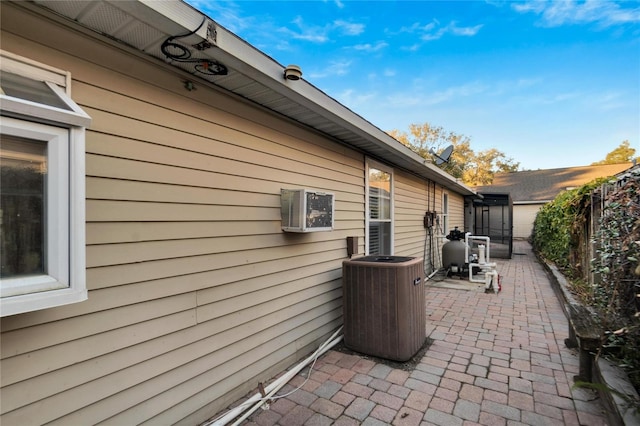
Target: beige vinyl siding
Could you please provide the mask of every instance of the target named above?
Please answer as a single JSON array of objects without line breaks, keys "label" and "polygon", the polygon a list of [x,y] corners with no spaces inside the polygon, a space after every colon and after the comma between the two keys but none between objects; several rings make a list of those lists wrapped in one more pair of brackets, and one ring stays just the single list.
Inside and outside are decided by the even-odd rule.
[{"label": "beige vinyl siding", "polygon": [[[341,263],[346,257],[346,236],[358,236],[364,243],[364,156],[294,124],[200,84],[192,93],[182,87],[185,76],[125,53],[22,12],[9,4],[2,4],[2,49],[72,72],[72,97],[94,119],[87,133],[87,283],[90,295],[87,302],[2,318],[1,379],[2,423],[7,425],[28,423],[87,424],[103,421],[112,424],[201,422],[309,352],[341,323]],[[288,235],[280,230],[280,189],[305,187],[332,192],[336,195],[335,231]]]},{"label": "beige vinyl siding", "polygon": [[458,194],[448,191],[449,197],[449,223],[450,231],[456,227],[461,231],[465,232],[464,221],[464,197]]},{"label": "beige vinyl siding", "polygon": [[429,188],[429,184],[424,180],[400,171],[395,171],[394,177],[394,255],[422,257],[424,253],[424,243],[426,235],[426,231],[423,225],[423,218],[428,208],[428,203],[432,203],[433,189]]},{"label": "beige vinyl siding", "polygon": [[[420,257],[433,256],[433,260],[424,258],[426,263],[433,262],[438,268],[441,247],[446,241],[440,231],[435,229],[431,239],[423,224],[423,219],[426,212],[435,209],[438,214],[442,213],[442,195],[444,190],[449,196],[449,222],[451,230],[456,225],[460,230],[464,230],[464,198],[460,195],[444,189],[440,186],[395,169],[394,178],[394,255]],[[438,252],[432,253],[431,243]]]}]

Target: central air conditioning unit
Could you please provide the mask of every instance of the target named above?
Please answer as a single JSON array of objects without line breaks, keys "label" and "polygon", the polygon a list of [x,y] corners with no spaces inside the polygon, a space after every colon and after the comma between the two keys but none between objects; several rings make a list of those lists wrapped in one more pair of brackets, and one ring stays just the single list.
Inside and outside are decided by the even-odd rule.
[{"label": "central air conditioning unit", "polygon": [[343,261],[342,285],[343,293],[343,329],[345,346],[353,350],[371,355],[398,361],[406,361],[415,355],[424,345],[426,338],[426,313],[424,275],[422,258],[394,256],[366,256]]},{"label": "central air conditioning unit", "polygon": [[307,189],[281,189],[281,210],[282,230],[286,232],[297,232],[301,233],[333,230],[334,224],[334,194]]}]

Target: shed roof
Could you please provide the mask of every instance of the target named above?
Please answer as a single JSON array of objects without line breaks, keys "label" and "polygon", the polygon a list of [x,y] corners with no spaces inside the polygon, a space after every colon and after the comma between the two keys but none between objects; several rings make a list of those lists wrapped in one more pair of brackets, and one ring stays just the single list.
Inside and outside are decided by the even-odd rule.
[{"label": "shed roof", "polygon": [[[163,66],[167,64],[192,74],[194,80],[202,84],[210,84],[298,122],[363,152],[367,155],[435,182],[463,195],[476,195],[473,190],[416,153],[365,119],[323,92],[304,79],[291,81],[284,78],[285,67],[220,25],[200,11],[181,1],[125,0],[97,0],[89,2],[70,0],[35,0],[35,4],[53,11],[67,20],[69,26],[71,22],[116,41],[121,48],[130,48]],[[187,49],[192,58],[203,60],[200,64],[168,58],[162,48],[168,41],[180,45],[176,50]],[[228,71],[222,75],[215,75],[206,71],[214,68],[221,63]],[[28,2],[20,2],[26,7],[32,7]],[[204,73],[201,64],[207,60]]]},{"label": "shed roof", "polygon": [[613,176],[631,167],[632,163],[622,163],[620,164],[597,165],[577,167],[522,171],[496,174],[492,185],[473,187],[480,193],[509,193],[514,203],[544,203],[553,200],[561,191],[577,187],[592,181],[597,178]]}]

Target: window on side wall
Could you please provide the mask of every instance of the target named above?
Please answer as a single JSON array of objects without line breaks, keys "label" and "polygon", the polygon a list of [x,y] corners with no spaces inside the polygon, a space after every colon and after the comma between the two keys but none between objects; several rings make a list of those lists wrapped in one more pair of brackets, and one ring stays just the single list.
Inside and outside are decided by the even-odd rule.
[{"label": "window on side wall", "polygon": [[393,244],[392,240],[393,230],[393,174],[391,169],[375,162],[369,161],[367,171],[367,254],[372,255],[393,255]]},{"label": "window on side wall", "polygon": [[449,200],[448,193],[444,192],[443,191],[442,198],[442,221],[443,233],[445,236],[449,234]]},{"label": "window on side wall", "polygon": [[70,97],[70,74],[0,50],[0,306],[0,316],[6,316],[78,302],[87,299],[85,279],[85,235],[84,144],[85,130],[91,119]]}]

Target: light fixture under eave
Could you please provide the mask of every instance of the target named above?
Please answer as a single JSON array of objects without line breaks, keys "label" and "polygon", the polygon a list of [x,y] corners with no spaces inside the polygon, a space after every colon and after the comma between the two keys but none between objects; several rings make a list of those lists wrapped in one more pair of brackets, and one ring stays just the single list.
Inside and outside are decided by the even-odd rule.
[{"label": "light fixture under eave", "polygon": [[193,82],[188,80],[184,80],[183,83],[185,89],[189,91],[192,91],[197,90]]},{"label": "light fixture under eave", "polygon": [[296,81],[300,79],[302,75],[302,72],[299,66],[295,65],[288,65],[285,69],[284,71],[284,75],[287,80]]}]

